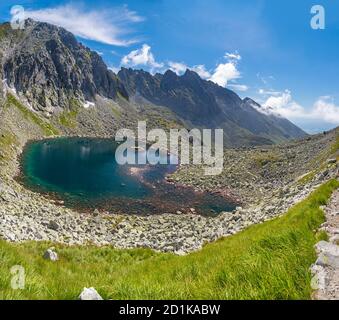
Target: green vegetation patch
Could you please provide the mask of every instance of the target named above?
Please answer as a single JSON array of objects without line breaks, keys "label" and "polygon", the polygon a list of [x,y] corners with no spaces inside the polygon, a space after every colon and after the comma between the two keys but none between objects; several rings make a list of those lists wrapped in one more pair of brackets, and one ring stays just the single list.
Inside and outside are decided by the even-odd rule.
[{"label": "green vegetation patch", "polygon": [[65,127],[70,128],[76,128],[77,124],[76,120],[78,112],[78,110],[74,110],[70,111],[64,111],[60,114],[58,119],[60,124]]},{"label": "green vegetation patch", "polygon": [[58,122],[64,127],[73,129],[77,127],[77,117],[81,106],[80,102],[76,99],[75,98],[71,98],[69,102],[70,103],[69,105],[70,109],[68,110],[63,111],[58,117]]},{"label": "green vegetation patch", "polygon": [[17,141],[16,136],[9,131],[7,130],[5,130],[0,133],[0,162],[8,160],[11,156],[13,146],[17,145]]},{"label": "green vegetation patch", "polygon": [[281,160],[281,158],[277,155],[272,152],[269,152],[265,153],[259,153],[254,156],[254,160],[256,164],[260,167],[262,167],[266,165],[272,163],[270,164],[275,163]]},{"label": "green vegetation patch", "polygon": [[46,121],[42,119],[35,113],[28,109],[17,100],[12,94],[8,94],[7,99],[8,104],[14,106],[19,109],[26,119],[31,121],[40,127],[40,128],[46,136],[50,136],[57,135],[59,134],[58,130],[51,125],[51,124]]},{"label": "green vegetation patch", "polygon": [[[317,235],[315,231],[325,219],[323,212],[319,207],[326,204],[331,194],[339,185],[338,180],[332,180],[319,188],[306,199],[289,210],[284,216],[259,225],[252,226],[240,233],[205,246],[203,250],[183,257],[167,254],[156,253],[150,250],[141,249],[129,250],[116,250],[109,247],[98,248],[94,246],[70,247],[57,245],[56,249],[61,259],[56,262],[45,261],[42,257],[44,251],[52,244],[33,242],[13,244],[0,240],[0,299],[76,299],[84,287],[95,287],[105,299],[310,299],[312,290],[310,286],[311,278],[309,268],[316,258],[314,244],[325,235]],[[14,265],[22,265],[26,271],[26,284],[24,290],[11,290],[10,285],[11,276],[10,269]]]},{"label": "green vegetation patch", "polygon": [[300,178],[299,179],[297,182],[299,185],[305,185],[311,182],[314,178],[316,174],[316,171],[311,171],[313,172],[310,172],[304,175]]}]

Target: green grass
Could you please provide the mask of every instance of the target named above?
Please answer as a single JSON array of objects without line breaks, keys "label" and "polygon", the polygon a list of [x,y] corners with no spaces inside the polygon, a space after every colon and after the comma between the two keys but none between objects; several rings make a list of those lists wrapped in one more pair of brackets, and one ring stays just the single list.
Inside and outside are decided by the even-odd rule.
[{"label": "green grass", "polygon": [[[11,244],[4,241],[0,242],[0,299],[76,299],[83,287],[94,286],[105,299],[309,299],[311,294],[309,266],[317,259],[313,246],[319,239],[323,239],[324,235],[315,232],[324,220],[324,213],[318,206],[325,205],[331,194],[339,185],[338,180],[332,180],[322,186],[302,202],[293,207],[284,216],[262,224],[253,226],[240,233],[205,246],[203,250],[184,257],[157,253],[145,249],[127,250],[115,250],[108,247],[98,248],[92,246],[76,247],[56,246],[61,259],[57,262],[46,261],[41,257],[44,251],[51,244],[31,242],[22,244]],[[20,264],[26,268],[26,286],[24,290],[11,290],[10,285],[10,267]]]},{"label": "green grass", "polygon": [[81,103],[75,98],[70,98],[69,101],[69,110],[65,110],[61,113],[59,115],[57,119],[58,123],[65,127],[73,129],[77,127],[77,118],[79,111],[81,107]]},{"label": "green grass", "polygon": [[331,154],[333,154],[339,151],[339,129],[336,135],[336,139],[332,146],[331,147]]},{"label": "green grass", "polygon": [[0,26],[0,39],[1,41],[3,37],[4,38],[8,33],[9,29],[9,24],[3,24],[1,25]]},{"label": "green grass", "polygon": [[64,111],[60,114],[58,119],[60,124],[65,127],[70,128],[76,128],[77,124],[76,120],[78,112],[78,110],[73,110],[69,111]]},{"label": "green grass", "polygon": [[316,175],[316,171],[312,171],[304,175],[297,181],[298,185],[305,185],[309,183],[313,180]]},{"label": "green grass", "polygon": [[1,162],[9,160],[12,156],[12,150],[13,146],[17,145],[17,141],[16,136],[9,131],[7,130],[3,130],[0,134],[0,162]]},{"label": "green grass", "polygon": [[10,105],[14,106],[18,109],[19,109],[25,118],[26,119],[31,121],[40,127],[44,135],[49,136],[58,135],[59,131],[46,121],[42,119],[36,114],[30,110],[28,109],[17,100],[12,94],[8,94],[7,97],[7,104]]}]

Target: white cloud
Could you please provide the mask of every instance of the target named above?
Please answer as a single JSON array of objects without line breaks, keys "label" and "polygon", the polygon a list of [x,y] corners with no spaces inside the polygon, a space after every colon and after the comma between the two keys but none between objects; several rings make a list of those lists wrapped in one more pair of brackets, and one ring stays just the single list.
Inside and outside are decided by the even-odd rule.
[{"label": "white cloud", "polygon": [[295,101],[294,100],[290,91],[286,90],[276,95],[268,97],[268,98],[259,111],[266,113],[273,113],[282,116],[291,120],[302,120],[309,121],[311,120],[320,121],[336,125],[339,125],[339,107],[333,102],[329,96],[324,96],[315,101],[312,107],[307,109],[302,106]]},{"label": "white cloud", "polygon": [[237,54],[239,53],[237,52],[233,53],[226,53],[224,57],[229,60],[234,60],[238,61],[242,59],[241,55]]},{"label": "white cloud", "polygon": [[176,73],[178,75],[180,75],[184,73],[188,68],[189,67],[185,64],[181,62],[177,62],[169,61],[168,63],[169,69]]},{"label": "white cloud", "polygon": [[84,10],[78,5],[72,4],[68,4],[52,8],[48,8],[36,10],[25,10],[25,16],[39,21],[46,22],[63,27],[77,36],[86,39],[92,40],[111,45],[120,46],[126,46],[138,42],[136,39],[123,39],[130,31],[128,25],[142,21],[142,17],[138,16],[136,12],[130,10],[125,6],[116,9],[94,10],[90,11]]},{"label": "white cloud", "polygon": [[121,65],[133,67],[138,66],[144,66],[148,67],[152,70],[158,69],[163,67],[164,65],[165,64],[156,62],[154,56],[151,51],[151,47],[149,45],[145,44],[139,49],[131,51],[128,55],[124,56],[121,61]]},{"label": "white cloud", "polygon": [[339,106],[335,105],[333,101],[329,101],[331,97],[321,97],[315,102],[313,112],[313,117],[322,119],[326,122],[334,124],[339,125]]},{"label": "white cloud", "polygon": [[191,68],[190,69],[194,71],[203,79],[207,79],[211,77],[211,75],[209,71],[208,71],[204,65],[197,65]]},{"label": "white cloud", "polygon": [[228,62],[224,64],[219,64],[212,75],[209,79],[211,81],[223,87],[226,87],[229,81],[232,80],[240,78],[240,73],[237,68],[236,64],[232,62]]},{"label": "white cloud", "polygon": [[259,89],[258,92],[260,95],[268,96],[273,95],[271,96],[276,96],[281,94],[281,92],[273,90],[274,89]]},{"label": "white cloud", "polygon": [[291,93],[288,89],[283,92],[270,96],[262,106],[265,112],[270,113],[274,113],[282,116],[287,118],[291,118],[302,117],[304,113],[304,108],[293,100]]},{"label": "white cloud", "polygon": [[250,88],[246,85],[238,84],[229,84],[227,87],[235,90],[238,91],[244,92],[248,90]]},{"label": "white cloud", "polygon": [[241,84],[229,84],[230,81],[235,80],[241,77],[240,71],[237,68],[237,62],[242,58],[237,52],[236,54],[226,53],[224,58],[229,62],[218,64],[213,72],[207,70],[206,65],[195,65],[191,67],[183,62],[170,61],[165,63],[160,63],[156,61],[149,45],[144,44],[141,49],[134,50],[122,58],[121,63],[122,66],[128,66],[133,67],[140,66],[144,66],[149,68],[151,72],[162,72],[167,67],[178,75],[182,75],[187,69],[194,71],[203,79],[207,79],[223,87],[229,86],[239,91],[244,91],[248,90],[248,86]]},{"label": "white cloud", "polygon": [[169,68],[178,75],[182,75],[187,69],[191,70],[197,73],[202,79],[206,79],[210,77],[211,76],[210,72],[206,69],[205,65],[196,65],[192,67],[190,67],[184,63],[182,62],[177,62],[170,61],[168,64]]},{"label": "white cloud", "polygon": [[[214,71],[209,80],[223,87],[227,86],[229,81],[235,80],[241,77],[241,74],[237,67],[237,63],[241,60],[241,57],[238,52],[234,52],[236,53],[225,53],[224,58],[228,60],[228,62],[219,64]],[[242,87],[243,90],[246,87]]]}]

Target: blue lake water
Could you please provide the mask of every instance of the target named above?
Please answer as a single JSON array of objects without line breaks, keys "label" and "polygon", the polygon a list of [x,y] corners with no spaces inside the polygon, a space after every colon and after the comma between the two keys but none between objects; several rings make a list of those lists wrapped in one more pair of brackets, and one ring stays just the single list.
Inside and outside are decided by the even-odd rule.
[{"label": "blue lake water", "polygon": [[[113,213],[138,214],[154,214],[184,212],[190,212],[190,208],[194,208],[197,213],[205,215],[214,215],[224,211],[234,210],[235,205],[219,195],[197,192],[190,188],[183,188],[166,182],[165,176],[175,171],[177,166],[168,164],[160,165],[119,165],[115,158],[115,151],[118,145],[111,139],[83,138],[57,138],[29,143],[25,148],[21,160],[22,171],[21,180],[26,187],[44,194],[48,194],[64,202],[66,206],[86,211],[95,208]],[[163,157],[169,157],[166,153]]]}]

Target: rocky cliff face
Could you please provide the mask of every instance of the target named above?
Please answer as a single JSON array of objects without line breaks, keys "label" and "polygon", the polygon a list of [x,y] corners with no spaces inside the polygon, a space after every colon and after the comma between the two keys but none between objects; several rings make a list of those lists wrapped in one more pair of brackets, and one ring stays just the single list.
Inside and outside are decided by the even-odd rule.
[{"label": "rocky cliff face", "polygon": [[0,26],[7,37],[0,38],[0,46],[2,53],[2,73],[8,86],[15,88],[17,92],[22,93],[34,109],[52,113],[58,108],[70,109],[75,102],[94,101],[97,94],[114,100],[120,94],[127,98],[126,90],[113,72],[109,70],[99,55],[80,44],[73,35],[64,29],[45,23],[38,23],[28,18],[24,30],[11,31],[8,24]]}]

